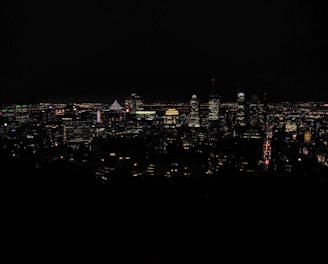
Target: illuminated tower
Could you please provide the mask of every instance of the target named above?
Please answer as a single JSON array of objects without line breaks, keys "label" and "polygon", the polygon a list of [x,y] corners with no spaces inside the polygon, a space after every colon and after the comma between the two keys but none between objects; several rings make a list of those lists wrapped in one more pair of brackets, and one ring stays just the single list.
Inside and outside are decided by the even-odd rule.
[{"label": "illuminated tower", "polygon": [[312,138],[311,131],[310,130],[306,130],[304,133],[304,143],[307,144],[311,143],[311,136]]},{"label": "illuminated tower", "polygon": [[246,125],[245,110],[245,104],[246,106],[245,97],[245,93],[240,91],[239,88],[239,83],[237,83],[237,104],[236,121],[236,126],[244,126]]},{"label": "illuminated tower", "polygon": [[97,119],[97,123],[102,123],[101,113],[100,110],[97,110],[96,119]]},{"label": "illuminated tower", "polygon": [[209,101],[208,108],[209,110],[208,119],[210,122],[213,121],[218,121],[219,119],[219,103],[220,105],[219,95],[214,93],[214,83],[215,79],[213,77],[211,80],[211,92],[209,96]]},{"label": "illuminated tower", "polygon": [[199,101],[196,95],[194,94],[191,99],[190,102],[190,110],[188,124],[189,127],[200,127],[199,107]]},{"label": "illuminated tower", "polygon": [[249,104],[247,118],[248,116],[247,124],[248,124],[253,127],[258,126],[260,123],[260,109],[261,107],[259,102],[259,98],[257,94],[253,94],[251,97],[251,99]]}]

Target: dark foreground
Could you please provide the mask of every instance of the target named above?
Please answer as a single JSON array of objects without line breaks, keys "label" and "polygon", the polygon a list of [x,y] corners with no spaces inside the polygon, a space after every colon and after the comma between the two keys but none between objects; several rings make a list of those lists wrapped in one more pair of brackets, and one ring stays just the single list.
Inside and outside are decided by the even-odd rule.
[{"label": "dark foreground", "polygon": [[[7,164],[12,170],[3,175],[1,187],[3,195],[5,229],[10,230],[7,243],[10,250],[14,249],[8,241],[14,241],[15,248],[28,259],[53,260],[87,260],[97,263],[99,258],[111,263],[191,263],[213,263],[228,258],[233,262],[241,258],[245,261],[254,260],[263,262],[301,259],[308,257],[312,260],[325,252],[320,247],[328,242],[325,234],[327,203],[327,179],[292,176],[288,178],[265,174],[255,175],[222,175],[222,177],[194,176],[187,178],[137,178],[125,176],[114,178],[104,184],[96,181],[87,170],[79,168],[67,169],[60,166],[45,170]],[[316,254],[310,253],[310,247],[315,245],[317,249]]]}]

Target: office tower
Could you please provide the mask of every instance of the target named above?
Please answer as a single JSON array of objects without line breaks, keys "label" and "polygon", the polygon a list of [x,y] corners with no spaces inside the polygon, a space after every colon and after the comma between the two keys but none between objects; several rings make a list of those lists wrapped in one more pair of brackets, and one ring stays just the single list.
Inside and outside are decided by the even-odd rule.
[{"label": "office tower", "polygon": [[248,113],[247,117],[248,117],[247,123],[252,127],[258,126],[260,123],[260,111],[259,98],[257,94],[253,94],[251,97],[250,103],[249,104]]},{"label": "office tower", "polygon": [[135,115],[136,111],[143,110],[143,100],[140,96],[135,93],[132,93],[129,97],[129,98],[125,100],[125,106],[128,112]]},{"label": "office tower", "polygon": [[310,130],[306,130],[304,133],[304,143],[307,144],[311,143],[312,137],[311,131]]},{"label": "office tower", "polygon": [[100,110],[97,110],[96,119],[97,119],[97,123],[101,123],[102,121],[101,117],[101,113]]},{"label": "office tower", "polygon": [[179,111],[177,109],[173,108],[170,108],[166,110],[164,118],[164,126],[168,128],[173,127],[178,127],[180,125],[179,120]]},{"label": "office tower", "polygon": [[90,143],[92,139],[92,133],[91,129],[92,125],[92,122],[80,120],[65,120],[63,123],[63,138],[64,142],[69,144],[82,143]]},{"label": "office tower", "polygon": [[194,93],[190,101],[190,110],[188,122],[188,126],[191,127],[200,127],[199,107],[199,101],[196,95]]},{"label": "office tower", "polygon": [[236,121],[236,126],[244,126],[246,125],[245,110],[246,110],[245,107],[246,103],[245,98],[245,93],[239,90],[239,82],[237,85],[237,104]]},{"label": "office tower", "polygon": [[122,106],[115,100],[107,110],[106,108],[103,112],[102,117],[103,122],[107,125],[111,125],[116,122],[122,121],[124,116],[124,113],[123,115],[124,110]]},{"label": "office tower", "polygon": [[219,106],[220,102],[219,95],[214,92],[215,88],[214,83],[215,79],[213,77],[211,80],[211,91],[209,96],[209,100],[208,109],[209,110],[208,119],[210,122],[213,121],[218,121],[219,119]]}]

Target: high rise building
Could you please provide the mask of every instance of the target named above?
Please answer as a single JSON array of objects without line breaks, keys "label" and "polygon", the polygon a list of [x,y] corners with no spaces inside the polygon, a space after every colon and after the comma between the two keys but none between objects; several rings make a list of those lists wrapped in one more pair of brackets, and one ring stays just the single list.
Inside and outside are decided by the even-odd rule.
[{"label": "high rise building", "polygon": [[237,85],[237,103],[236,120],[236,126],[246,126],[246,119],[245,114],[246,108],[245,110],[246,102],[245,93],[239,90],[239,82]]},{"label": "high rise building", "polygon": [[190,110],[188,122],[188,126],[191,127],[200,127],[200,123],[199,108],[199,101],[196,95],[197,94],[193,94],[191,99],[190,102]]},{"label": "high rise building", "polygon": [[260,122],[260,105],[259,98],[257,94],[253,94],[251,97],[250,103],[249,104],[247,117],[248,117],[247,123],[252,127],[258,126]]},{"label": "high rise building", "polygon": [[127,110],[129,113],[134,114],[137,112],[135,111],[143,110],[143,101],[141,97],[142,96],[137,95],[136,93],[132,93],[129,98],[125,100],[125,106]]},{"label": "high rise building", "polygon": [[164,118],[164,126],[168,128],[172,127],[176,127],[180,126],[179,117],[179,111],[177,109],[173,108],[170,108],[166,110]]},{"label": "high rise building", "polygon": [[211,121],[215,121],[219,120],[219,103],[220,105],[219,96],[217,95],[213,95],[211,94],[209,98],[209,111],[208,120]]},{"label": "high rise building", "polygon": [[102,121],[101,113],[100,110],[97,110],[96,117],[96,121],[97,123],[101,123]]},{"label": "high rise building", "polygon": [[208,115],[208,119],[210,122],[219,120],[219,113],[220,99],[218,94],[216,93],[215,92],[215,87],[214,83],[215,79],[213,77],[211,80],[211,89],[209,97],[208,109],[209,111]]}]

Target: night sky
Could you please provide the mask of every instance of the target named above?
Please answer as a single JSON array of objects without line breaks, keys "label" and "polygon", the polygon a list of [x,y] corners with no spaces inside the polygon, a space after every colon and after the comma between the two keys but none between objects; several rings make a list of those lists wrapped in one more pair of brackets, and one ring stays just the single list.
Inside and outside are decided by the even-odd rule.
[{"label": "night sky", "polygon": [[240,87],[247,95],[267,93],[272,100],[313,100],[328,101],[328,52],[327,1],[229,1],[206,4],[202,1],[183,3],[163,1],[116,1],[94,0],[71,3],[66,1],[16,1],[6,0],[1,3],[1,39],[0,82],[1,87],[0,102],[36,102],[47,99],[66,100],[72,98],[84,100],[110,100],[116,97],[125,97],[135,91],[146,99],[189,99],[194,92],[201,98],[206,98],[210,88],[210,78],[215,77],[216,92],[220,94],[223,100],[234,98],[236,83],[240,82]]}]

